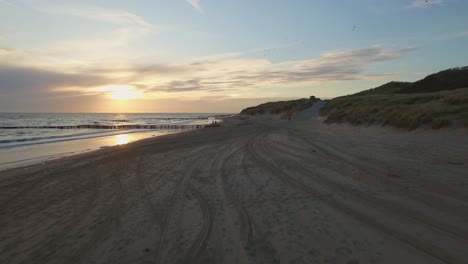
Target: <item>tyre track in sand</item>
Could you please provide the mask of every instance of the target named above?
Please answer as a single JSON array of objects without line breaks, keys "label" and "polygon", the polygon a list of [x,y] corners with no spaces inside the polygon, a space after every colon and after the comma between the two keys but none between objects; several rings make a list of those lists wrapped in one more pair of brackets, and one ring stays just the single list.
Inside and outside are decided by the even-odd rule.
[{"label": "tyre track in sand", "polygon": [[[255,261],[252,263],[273,263],[278,259],[277,252],[272,244],[267,239],[256,239],[260,237],[265,238],[264,230],[261,230],[260,226],[256,224],[254,220],[248,212],[245,204],[256,204],[259,200],[259,196],[263,195],[271,180],[271,178],[261,185],[257,183],[249,172],[247,162],[251,156],[250,148],[258,138],[260,135],[255,135],[239,150],[243,150],[241,163],[239,166],[242,168],[243,176],[247,178],[250,183],[255,187],[255,192],[256,196],[253,200],[245,201],[241,201],[237,200],[233,197],[234,202],[240,215],[242,216],[243,224],[242,240],[245,246],[245,249],[251,254],[247,254],[251,257],[255,255]],[[227,170],[227,166],[224,166],[223,175],[225,178],[229,175]],[[225,185],[226,189],[229,189],[229,185]],[[262,252],[258,251],[262,248]],[[227,192],[234,192],[231,190]]]},{"label": "tyre track in sand", "polygon": [[[208,197],[203,194],[202,192],[197,190],[192,183],[189,188],[191,192],[198,202],[202,211],[203,219],[203,224],[196,238],[189,248],[184,254],[184,256],[179,263],[205,263],[201,259],[202,255],[207,247],[209,241],[211,237],[210,236],[213,230],[213,223],[215,219],[214,212],[215,209],[210,206],[210,202],[214,199],[211,197],[211,201],[208,201]],[[219,172],[219,166],[226,160],[225,155],[230,148],[229,147],[225,147],[223,152],[219,153],[219,145],[209,149],[212,150],[216,150],[216,156],[213,160],[206,150],[200,155],[196,163],[208,163],[209,165],[206,173],[208,178],[216,184]],[[192,172],[190,178],[198,173]],[[228,146],[232,146],[232,144],[227,144]],[[203,188],[208,186],[199,186]],[[215,195],[220,193],[219,191]],[[212,160],[207,161],[208,159]],[[213,194],[209,195],[213,196]]]},{"label": "tyre track in sand", "polygon": [[[374,200],[378,202],[374,207],[378,209],[385,208],[386,212],[391,211],[402,217],[410,218],[420,224],[425,225],[434,230],[445,233],[455,239],[468,243],[468,231],[460,228],[449,223],[433,218],[429,215],[423,215],[419,212],[411,210],[410,208],[403,207],[377,197],[368,195],[364,192],[349,188],[344,188],[349,192],[368,202]],[[375,165],[355,161],[355,158],[348,155],[352,160],[352,161],[342,158],[345,152],[335,156],[336,152],[331,152],[324,148],[315,144],[308,142],[309,143],[333,160],[342,160],[346,163],[351,165],[355,168],[366,173],[361,174],[361,177],[365,175],[379,175],[379,173],[370,171]],[[290,155],[296,159],[290,159],[297,166],[301,167],[306,170],[314,171],[311,164],[318,163],[316,159],[314,163],[312,163],[303,156],[292,153],[282,148],[278,150],[288,155],[283,155],[283,157]],[[444,208],[434,208],[434,204],[439,204],[435,197],[431,196],[430,203],[417,196],[418,190],[409,193],[409,197],[415,201],[428,205],[432,209],[436,209],[447,212]],[[339,183],[327,178],[321,178],[320,181],[327,181],[329,185],[333,185],[339,187]],[[348,178],[353,178],[356,182],[363,179],[356,179],[353,174],[349,174]],[[276,144],[272,142],[268,144],[269,148],[275,148]],[[400,188],[405,188],[405,186],[397,183],[392,183]],[[450,213],[458,214],[460,212],[451,210]],[[372,179],[368,179],[366,183],[371,182]],[[342,172],[335,170],[337,173],[342,174]],[[459,216],[463,217],[462,211]],[[392,184],[386,183],[387,186]],[[296,160],[300,160],[301,162],[297,162]],[[428,191],[436,191],[432,189]]]},{"label": "tyre track in sand", "polygon": [[[256,223],[247,210],[245,204],[252,204],[258,202],[258,196],[262,195],[269,182],[269,181],[260,186],[249,172],[247,162],[250,157],[249,152],[249,147],[257,140],[258,134],[249,135],[249,138],[240,138],[223,148],[226,149],[220,157],[224,157],[218,166],[220,173],[220,179],[223,192],[228,203],[233,207],[235,212],[230,213],[240,221],[240,226],[238,239],[240,244],[238,249],[236,263],[269,263],[273,263],[278,257],[273,245],[267,240],[263,239],[264,233]],[[249,191],[253,187],[255,196],[251,199],[243,193]],[[234,185],[235,181],[240,182],[245,181],[240,185]],[[248,200],[239,199],[243,197]],[[241,157],[236,159],[236,155]]]},{"label": "tyre track in sand", "polygon": [[[98,244],[107,234],[114,230],[119,230],[121,225],[120,219],[122,212],[122,208],[124,204],[124,200],[128,197],[128,190],[122,186],[122,176],[132,167],[127,166],[125,167],[120,167],[117,173],[111,175],[111,183],[114,187],[113,190],[115,190],[114,198],[111,203],[106,209],[104,214],[104,218],[97,229],[93,233],[90,239],[76,250],[71,257],[67,258],[66,263],[82,263],[93,250],[94,245]],[[131,163],[130,159],[125,161]],[[116,232],[118,236],[121,232]],[[125,162],[120,162],[121,164],[125,164]]]},{"label": "tyre track in sand", "polygon": [[[199,161],[205,158],[206,153],[216,148],[217,146],[210,145],[189,153],[185,156],[189,157],[198,152],[205,153],[203,155],[197,156],[194,160],[185,159],[186,163],[180,163],[177,165],[186,168],[180,177],[170,197],[166,203],[166,208],[160,221],[160,239],[158,245],[156,246],[155,261],[157,263],[166,263],[165,258],[165,251],[168,250],[165,241],[168,240],[168,232],[171,225],[172,224],[171,219],[176,217],[175,212],[179,213],[175,208],[182,208],[186,193],[192,191],[195,195],[202,211],[202,227],[199,233],[187,251],[183,253],[182,257],[179,256],[181,260],[181,263],[185,263],[191,257],[198,257],[201,251],[203,250],[210,233],[212,225],[212,218],[213,218],[209,204],[202,194],[196,191],[192,186],[190,182],[192,177],[195,173],[196,166]],[[170,262],[175,262],[172,258]],[[158,211],[162,211],[160,207]]]},{"label": "tyre track in sand", "polygon": [[189,187],[189,191],[192,195],[198,202],[202,211],[203,221],[201,229],[198,235],[192,244],[184,255],[183,259],[178,263],[198,263],[200,256],[206,248],[208,240],[212,230],[213,224],[213,217],[209,203],[202,193],[198,191],[192,187]]},{"label": "tyre track in sand", "polygon": [[[159,226],[163,226],[164,220],[161,216],[161,210],[158,206],[153,200],[153,190],[150,190],[149,186],[153,185],[157,185],[166,179],[159,173],[154,173],[154,169],[160,172],[163,171],[167,173],[165,169],[168,168],[172,169],[176,165],[173,163],[177,163],[187,158],[186,156],[178,157],[170,159],[158,164],[152,168],[151,173],[143,173],[142,162],[148,158],[141,157],[144,155],[140,154],[137,160],[136,170],[136,174],[137,182],[139,189],[143,191],[143,201],[151,214],[154,221],[156,221]],[[149,184],[145,177],[151,177],[153,184]],[[168,198],[170,202],[174,199]],[[146,176],[143,174],[148,174]],[[169,201],[165,203],[170,203]]]},{"label": "tyre track in sand", "polygon": [[[275,159],[281,158],[284,154],[273,151],[269,149],[269,145],[264,142],[269,133],[264,133],[259,141],[254,144],[251,149],[256,157],[256,161],[260,163],[264,163],[266,168],[271,168],[271,173],[281,179],[287,184],[306,193],[315,195],[317,198],[341,212],[349,215],[365,224],[373,227],[377,230],[406,243],[421,252],[445,263],[463,263],[464,259],[463,253],[457,251],[447,252],[447,250],[432,244],[432,241],[425,241],[400,229],[399,224],[395,222],[384,221],[382,217],[379,219],[375,213],[369,213],[370,208],[376,209],[374,205],[358,196],[351,196],[353,203],[340,199],[338,195],[333,195],[337,191],[344,190],[343,186],[338,186],[328,181],[323,177],[314,177],[314,182],[319,184],[320,188],[316,185],[307,184],[303,181],[287,173],[273,161],[271,157],[275,157]],[[310,170],[304,170],[301,164],[302,170],[293,169],[296,175],[311,175]],[[348,197],[352,193],[346,190]],[[391,219],[394,215],[385,215]]]},{"label": "tyre track in sand", "polygon": [[[91,175],[91,182],[87,185],[90,191],[92,190],[91,194],[81,206],[82,210],[77,213],[72,215],[70,220],[65,221],[67,224],[61,228],[59,232],[51,235],[51,238],[45,241],[35,250],[28,254],[31,259],[34,259],[34,263],[41,263],[48,262],[54,254],[63,253],[59,251],[49,249],[59,249],[62,244],[66,241],[66,237],[72,234],[73,230],[83,221],[87,218],[96,207],[96,202],[101,201],[99,197],[102,195],[103,181],[102,179],[106,178],[101,175]],[[122,176],[124,165],[120,165],[108,173],[108,177],[112,179],[111,182],[115,184],[115,178]],[[113,221],[116,215],[111,212],[115,210],[113,206],[105,210],[106,221]],[[102,235],[102,229],[98,229],[91,237],[95,238]],[[87,247],[85,242],[85,244],[76,250],[81,252],[81,247]],[[31,263],[30,259],[19,263]],[[69,258],[70,262],[75,259],[74,255]],[[64,261],[66,261],[69,257],[65,257]],[[112,204],[116,204],[115,200]],[[110,231],[110,228],[106,229]]]},{"label": "tyre track in sand", "polygon": [[[240,226],[238,243],[242,244],[237,246],[237,262],[246,262],[248,258],[248,254],[246,254],[245,249],[247,249],[253,238],[253,227],[251,219],[247,211],[240,201],[236,198],[232,188],[230,188],[226,178],[235,176],[229,173],[229,168],[243,166],[242,164],[229,164],[233,157],[246,149],[242,146],[242,142],[233,142],[227,147],[225,147],[225,151],[218,157],[224,157],[219,162],[218,168],[219,170],[218,176],[221,183],[222,191],[228,203],[234,208],[235,212],[230,213],[240,221]],[[245,144],[249,144],[252,141],[250,140]],[[227,205],[227,210],[229,210]]]},{"label": "tyre track in sand", "polygon": [[[1,171],[2,175],[10,175],[17,171],[26,171],[29,177],[22,179],[19,177],[12,177],[1,180],[7,182],[0,185],[0,193],[3,195],[7,194],[11,192],[13,194],[9,197],[2,197],[0,201],[0,207],[4,208],[15,207],[14,202],[19,199],[23,199],[29,195],[33,190],[41,188],[43,184],[47,184],[58,178],[64,178],[63,174],[71,171],[84,169],[83,165],[87,161],[81,157],[72,157],[68,159],[53,160],[41,164],[41,166],[33,165]],[[110,158],[108,155],[103,155],[97,159],[103,162]],[[54,168],[54,165],[60,161],[61,165]],[[12,191],[16,189],[19,190]]]},{"label": "tyre track in sand", "polygon": [[[292,129],[287,132],[294,134],[293,135],[297,138],[311,145],[328,155],[336,161],[340,161],[357,166],[358,165],[361,170],[371,173],[373,172],[382,171],[382,168],[387,168],[388,164],[382,162],[362,155],[358,158],[347,150],[346,148],[340,149],[336,148],[333,144],[326,143],[319,141],[313,141],[297,130]],[[413,174],[412,177],[417,179],[411,179],[412,183],[416,183],[425,189],[425,197],[435,202],[439,199],[437,196],[444,197],[454,201],[466,203],[467,194],[465,194],[449,188],[445,186],[441,186],[441,182],[435,182],[422,175],[418,176]],[[391,185],[400,185],[396,182],[392,182]],[[381,173],[376,175],[381,175]]]}]

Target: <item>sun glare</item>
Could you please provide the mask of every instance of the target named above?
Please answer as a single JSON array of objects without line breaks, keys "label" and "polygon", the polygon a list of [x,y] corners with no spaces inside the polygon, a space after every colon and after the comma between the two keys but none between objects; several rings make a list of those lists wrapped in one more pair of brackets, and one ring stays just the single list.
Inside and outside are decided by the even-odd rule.
[{"label": "sun glare", "polygon": [[130,141],[129,135],[127,134],[123,134],[121,135],[117,135],[115,139],[117,145],[121,145],[128,144]]},{"label": "sun glare", "polygon": [[111,99],[118,100],[125,100],[141,98],[143,93],[137,90],[132,86],[106,86],[104,87],[99,88],[99,91],[108,92]]}]

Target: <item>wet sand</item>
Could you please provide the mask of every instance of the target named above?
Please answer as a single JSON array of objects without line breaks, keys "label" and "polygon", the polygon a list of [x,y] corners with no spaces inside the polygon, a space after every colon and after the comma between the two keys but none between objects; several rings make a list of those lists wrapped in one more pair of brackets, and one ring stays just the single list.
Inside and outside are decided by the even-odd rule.
[{"label": "wet sand", "polygon": [[254,117],[237,117],[227,120],[222,127],[205,129],[155,138],[26,167],[0,171],[0,263],[349,263],[468,263],[468,135],[466,130],[417,131],[408,132],[387,128],[373,128],[325,125],[316,117],[316,107],[298,115],[295,121],[282,121],[270,116]]},{"label": "wet sand", "polygon": [[24,166],[79,154],[113,146],[126,144],[147,138],[181,132],[182,130],[155,130],[151,131],[142,132],[128,131],[116,131],[117,133],[110,135],[94,135],[94,137],[74,139],[72,140],[65,139],[61,141],[37,144],[33,143],[26,145],[11,147],[0,147],[0,172],[6,169]]}]

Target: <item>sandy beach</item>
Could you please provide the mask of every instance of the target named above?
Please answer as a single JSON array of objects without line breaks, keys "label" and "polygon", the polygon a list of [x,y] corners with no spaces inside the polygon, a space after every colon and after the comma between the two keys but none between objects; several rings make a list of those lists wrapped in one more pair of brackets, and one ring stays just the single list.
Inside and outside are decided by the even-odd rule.
[{"label": "sandy beach", "polygon": [[204,129],[154,138],[43,163],[0,172],[0,263],[295,263],[468,263],[468,135],[466,129],[418,130],[410,132],[389,128],[323,124],[316,114],[319,104],[297,115],[294,121],[280,120],[273,116],[248,117],[237,116],[224,121],[222,127]]}]

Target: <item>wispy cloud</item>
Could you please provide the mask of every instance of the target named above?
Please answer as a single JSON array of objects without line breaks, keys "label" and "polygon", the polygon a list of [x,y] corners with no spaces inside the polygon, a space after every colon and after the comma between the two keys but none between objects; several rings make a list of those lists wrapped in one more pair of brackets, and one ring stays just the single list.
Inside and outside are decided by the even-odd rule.
[{"label": "wispy cloud", "polygon": [[47,5],[39,8],[41,11],[57,15],[68,16],[73,16],[88,20],[110,24],[115,26],[118,28],[112,33],[116,36],[115,31],[120,35],[131,36],[131,35],[138,36],[146,35],[163,30],[163,27],[156,27],[142,17],[126,11],[109,9],[93,6],[71,5]]},{"label": "wispy cloud", "polygon": [[91,74],[86,74],[78,73],[74,74],[52,71],[29,67],[6,65],[0,64],[0,92],[5,95],[11,94],[22,95],[27,94],[28,96],[40,94],[50,91],[58,87],[66,87],[75,86],[83,88],[109,83],[107,82],[111,81],[104,77]]},{"label": "wispy cloud", "polygon": [[9,1],[5,0],[0,0],[0,4],[3,5],[10,7],[17,7],[17,5]]},{"label": "wispy cloud", "polygon": [[[90,28],[86,34],[78,35],[64,39],[55,39],[51,40],[43,46],[35,45],[34,50],[35,56],[40,56],[44,55],[50,58],[65,58],[68,62],[73,61],[87,59],[91,57],[98,57],[115,56],[115,49],[120,47],[119,56],[123,54],[122,50],[134,42],[150,37],[163,31],[169,30],[169,27],[154,25],[141,16],[122,10],[105,8],[89,5],[53,4],[49,4],[35,5],[34,8],[42,12],[56,16],[62,16],[64,20],[72,17],[103,24],[94,28]],[[127,50],[130,53],[135,51]]]},{"label": "wispy cloud", "polygon": [[460,38],[464,37],[468,37],[468,30],[464,30],[464,31],[455,32],[443,35],[438,36],[433,39],[437,40],[446,40]]},{"label": "wispy cloud", "polygon": [[202,0],[186,0],[189,4],[201,14],[204,14],[204,11],[202,7],[200,1]]},{"label": "wispy cloud", "polygon": [[22,60],[23,57],[24,59],[24,53],[20,50],[16,49],[4,48],[0,47],[0,65],[3,63],[7,63],[11,64],[11,62],[18,62]]},{"label": "wispy cloud", "polygon": [[378,79],[392,75],[388,73],[372,73],[367,71],[368,67],[373,64],[398,58],[415,50],[415,48],[387,49],[383,46],[374,46],[364,49],[326,52],[320,58],[277,62],[273,62],[263,58],[228,57],[218,60],[204,60],[187,62],[144,65],[99,65],[70,69],[66,71],[38,70],[40,68],[4,66],[0,67],[0,85],[9,90],[36,86],[55,91],[70,91],[71,86],[78,96],[82,93],[87,94],[91,91],[96,91],[96,87],[104,86],[108,84],[129,85],[134,87],[145,94],[145,98],[177,98],[182,94],[187,97],[192,98],[236,93],[244,95],[252,91],[260,91],[264,88],[288,88],[307,85],[308,86],[339,81]]},{"label": "wispy cloud", "polygon": [[435,5],[439,5],[443,4],[445,0],[414,0],[410,6],[410,7],[415,8],[422,8],[429,7]]},{"label": "wispy cloud", "polygon": [[142,17],[126,11],[118,10],[108,9],[92,6],[70,5],[50,5],[41,7],[40,10],[50,13],[63,15],[80,17],[89,20],[99,21],[107,23],[130,26],[128,25],[152,28],[152,24],[148,22]]}]

